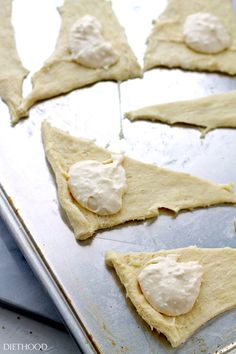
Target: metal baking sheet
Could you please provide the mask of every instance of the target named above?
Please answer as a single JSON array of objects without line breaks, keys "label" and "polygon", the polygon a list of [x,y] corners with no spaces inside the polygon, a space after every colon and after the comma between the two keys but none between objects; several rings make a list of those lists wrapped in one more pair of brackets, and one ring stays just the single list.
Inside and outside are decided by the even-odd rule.
[{"label": "metal baking sheet", "polygon": [[[46,287],[63,316],[70,330],[85,353],[99,352],[103,353],[158,354],[226,353],[229,348],[233,349],[236,336],[236,311],[231,311],[215,319],[199,330],[183,346],[173,350],[163,336],[151,331],[146,324],[137,314],[130,302],[125,297],[125,293],[114,272],[106,268],[104,261],[105,252],[112,249],[119,252],[136,251],[151,251],[196,245],[200,247],[236,247],[236,237],[232,221],[236,218],[236,208],[232,206],[222,206],[180,213],[176,218],[166,213],[153,222],[131,223],[100,233],[88,241],[76,242],[63,212],[58,204],[54,177],[45,159],[40,130],[41,121],[46,118],[54,125],[80,137],[95,139],[98,144],[113,149],[120,148],[133,157],[178,171],[184,171],[219,183],[236,182],[236,129],[217,129],[201,140],[199,130],[180,127],[170,127],[163,124],[144,122],[133,123],[121,119],[123,112],[149,104],[192,98],[236,89],[236,79],[225,75],[185,72],[178,70],[155,69],[145,74],[143,79],[134,79],[119,85],[112,82],[103,82],[39,104],[31,110],[30,119],[23,121],[13,128],[9,125],[9,115],[5,104],[0,103],[0,152],[1,213],[10,226],[16,239],[30,263]],[[13,21],[16,31],[18,49],[25,66],[32,71],[37,69],[53,50],[61,19],[54,10],[63,1],[14,0]],[[113,6],[121,23],[125,28],[130,43],[141,62],[145,46],[145,40],[151,28],[151,21],[165,8],[166,0],[131,0],[125,1],[113,0]],[[25,85],[25,93],[30,89],[29,79]],[[121,127],[124,138],[120,139]]]}]

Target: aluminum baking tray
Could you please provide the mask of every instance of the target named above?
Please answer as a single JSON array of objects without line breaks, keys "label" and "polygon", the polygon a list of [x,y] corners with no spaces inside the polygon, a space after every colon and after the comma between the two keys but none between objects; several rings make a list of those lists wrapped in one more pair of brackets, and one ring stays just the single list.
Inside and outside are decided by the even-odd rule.
[{"label": "aluminum baking tray", "polygon": [[[222,75],[159,69],[146,72],[143,79],[134,79],[119,85],[112,82],[103,82],[39,104],[31,110],[30,119],[21,122],[15,127],[11,128],[7,107],[0,103],[0,162],[1,204],[0,211],[29,262],[47,289],[60,311],[68,327],[84,353],[174,354],[210,353],[225,353],[235,349],[236,331],[236,311],[231,311],[215,319],[195,333],[182,347],[173,350],[163,336],[151,331],[146,324],[136,313],[113,271],[107,269],[104,263],[104,255],[107,250],[125,251],[151,251],[196,245],[200,247],[236,247],[236,237],[232,221],[236,218],[236,208],[232,206],[221,206],[181,213],[176,217],[164,212],[158,219],[143,223],[131,223],[98,233],[94,238],[83,242],[76,242],[63,212],[58,204],[54,177],[45,159],[40,130],[42,120],[46,118],[54,125],[68,131],[74,135],[94,139],[100,146],[108,146],[112,149],[120,148],[133,157],[178,171],[184,171],[219,183],[236,182],[236,129],[219,129],[209,133],[205,139],[200,139],[199,130],[148,122],[131,122],[122,119],[123,112],[146,105],[175,100],[188,99],[236,89],[236,79]],[[54,9],[63,2],[56,0],[15,0],[13,15],[19,53],[25,66],[32,71],[38,69],[42,63],[53,51],[61,19]],[[141,62],[145,46],[145,40],[151,28],[151,21],[165,8],[166,0],[131,0],[125,1],[113,0],[113,6],[121,23],[125,28],[130,43]],[[24,86],[25,94],[29,89],[29,79]]]}]

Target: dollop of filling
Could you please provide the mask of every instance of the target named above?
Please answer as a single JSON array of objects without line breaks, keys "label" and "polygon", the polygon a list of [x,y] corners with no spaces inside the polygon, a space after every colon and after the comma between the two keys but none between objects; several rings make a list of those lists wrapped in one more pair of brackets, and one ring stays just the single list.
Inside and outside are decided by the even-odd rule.
[{"label": "dollop of filling", "polygon": [[69,175],[68,184],[72,195],[77,202],[85,208],[99,215],[111,215],[116,213],[122,209],[122,199],[123,195],[127,190],[126,175],[124,167],[122,165],[123,155],[117,154],[112,154],[112,162],[104,163],[93,160],[87,160],[78,162],[71,166],[69,170]]},{"label": "dollop of filling", "polygon": [[210,54],[218,53],[226,49],[230,46],[231,42],[231,38],[223,24],[221,22],[219,18],[209,13],[203,13],[199,12],[191,15],[186,18],[183,28],[183,34],[185,43],[192,49],[198,52]]},{"label": "dollop of filling", "polygon": [[86,15],[78,20],[73,24],[69,33],[69,47],[71,54],[73,60],[82,65],[93,69],[100,68],[107,68],[113,65],[118,61],[119,57],[117,53],[113,48],[111,43],[106,41],[105,40],[102,34],[102,27],[100,22],[96,18],[89,15]]},{"label": "dollop of filling", "polygon": [[197,261],[183,262],[177,262],[178,255],[172,254],[170,255],[157,257],[148,262],[138,276],[138,281],[144,296],[151,306],[160,313],[170,316],[178,316],[189,312],[192,308],[199,294],[201,283],[201,279],[203,271],[202,267]]}]

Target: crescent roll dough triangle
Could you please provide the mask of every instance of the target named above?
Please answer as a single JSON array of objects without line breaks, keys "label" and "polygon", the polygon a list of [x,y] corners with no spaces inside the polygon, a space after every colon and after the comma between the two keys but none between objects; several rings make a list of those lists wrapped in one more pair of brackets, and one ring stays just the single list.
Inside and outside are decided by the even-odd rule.
[{"label": "crescent roll dough triangle", "polygon": [[180,209],[192,209],[198,207],[205,207],[216,204],[223,203],[236,203],[236,196],[234,195],[232,185],[220,185],[197,178],[185,173],[180,173],[140,162],[132,159],[128,157],[124,157],[123,164],[126,174],[128,189],[123,198],[122,210],[113,215],[107,216],[100,216],[82,207],[74,200],[69,191],[67,183],[68,176],[67,175],[70,166],[79,161],[84,160],[96,160],[101,162],[111,159],[111,153],[107,150],[96,146],[94,142],[87,140],[75,138],[66,133],[51,126],[48,122],[44,121],[42,127],[43,142],[47,158],[50,163],[55,174],[58,188],[58,194],[59,200],[69,219],[77,239],[85,239],[92,236],[96,230],[108,228],[121,224],[131,220],[142,220],[159,215],[159,208],[167,208],[177,213]]},{"label": "crescent roll dough triangle", "polygon": [[[110,1],[104,0],[65,0],[64,5],[59,10],[62,20],[61,27],[55,50],[51,57],[45,62],[43,67],[39,71],[34,74],[32,81],[33,87],[32,91],[19,108],[18,111],[18,119],[27,115],[29,108],[39,101],[63,94],[84,86],[89,85],[102,80],[108,80],[123,81],[132,78],[142,76],[141,69],[131,49],[128,44],[124,31],[118,21],[112,9]],[[105,40],[110,42],[120,57],[117,63],[107,69],[97,68],[99,69],[91,69],[81,65],[73,61],[70,54],[68,44],[68,37],[71,27],[75,21],[86,15],[90,15],[95,17],[102,24],[102,32]]]},{"label": "crescent roll dough triangle", "polygon": [[138,120],[142,119],[154,121],[158,121],[172,125],[179,123],[183,123],[197,126],[205,128],[202,134],[204,135],[205,133],[216,128],[225,127],[236,128],[236,90],[226,93],[193,100],[175,102],[145,107],[125,114],[130,120]]},{"label": "crescent roll dough triangle", "polygon": [[[138,313],[149,325],[153,329],[164,334],[170,342],[173,347],[177,347],[184,342],[201,326],[214,317],[228,310],[236,307],[236,249],[227,248],[211,249],[206,249],[194,247],[164,251],[149,253],[136,253],[118,254],[112,251],[108,252],[106,256],[106,263],[114,268],[126,290],[127,295],[136,309]],[[147,262],[153,258],[160,256],[165,256],[169,254],[176,254],[180,262],[198,261],[203,266],[203,273],[202,282],[199,295],[196,302],[191,310],[186,314],[174,317],[167,316],[160,313],[151,306],[146,300],[137,281],[137,276]]]},{"label": "crescent roll dough triangle", "polygon": [[[148,39],[146,52],[144,58],[144,69],[147,70],[157,66],[178,67],[189,70],[211,71],[212,72],[217,71],[226,73],[232,75],[236,74],[236,15],[233,10],[231,0],[169,0],[165,10],[155,22],[151,33]],[[218,17],[225,27],[227,31],[231,36],[231,45],[228,49],[216,54],[209,54],[199,53],[187,47],[183,39],[182,30],[183,25],[187,16],[199,12],[206,12]]]},{"label": "crescent roll dough triangle", "polygon": [[16,47],[13,27],[11,23],[12,5],[12,0],[2,0],[0,8],[0,97],[5,101],[9,108],[11,115],[14,121],[16,114],[16,109],[22,101],[22,84],[25,77],[27,76],[28,72],[23,66],[19,58]]}]

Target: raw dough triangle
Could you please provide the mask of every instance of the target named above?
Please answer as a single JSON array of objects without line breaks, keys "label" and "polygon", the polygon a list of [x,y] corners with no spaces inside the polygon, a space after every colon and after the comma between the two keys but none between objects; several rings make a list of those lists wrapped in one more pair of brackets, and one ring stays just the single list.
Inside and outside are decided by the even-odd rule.
[{"label": "raw dough triangle", "polygon": [[65,211],[73,228],[75,235],[77,239],[85,239],[92,236],[97,230],[107,228],[124,223],[131,220],[142,220],[159,215],[159,208],[167,208],[177,213],[180,209],[192,209],[198,207],[205,207],[216,204],[223,203],[236,203],[236,197],[233,192],[232,184],[224,185],[215,184],[192,176],[184,173],[179,173],[147,164],[125,157],[123,163],[126,173],[128,186],[128,190],[123,199],[123,205],[121,211],[116,214],[109,216],[99,216],[81,207],[72,197],[69,191],[67,183],[67,174],[70,166],[78,161],[91,159],[97,160],[102,162],[111,158],[111,154],[108,150],[98,147],[91,141],[73,137],[66,133],[51,126],[48,122],[44,121],[42,125],[43,142],[47,158],[50,163],[55,174],[58,187],[58,194],[61,205]]},{"label": "raw dough triangle", "polygon": [[[103,80],[108,80],[123,81],[132,78],[142,76],[141,69],[131,49],[128,44],[124,31],[118,21],[112,9],[110,1],[104,0],[65,0],[64,5],[59,10],[62,20],[61,27],[55,50],[51,57],[45,62],[43,67],[39,71],[34,74],[32,81],[33,87],[32,91],[19,108],[18,111],[18,119],[26,116],[30,107],[34,105],[36,102],[66,93],[78,88]],[[87,68],[74,62],[71,58],[68,46],[68,36],[70,28],[75,21],[86,15],[90,15],[96,17],[102,25],[102,31],[105,39],[111,43],[116,51],[120,56],[119,61],[108,69],[93,69]]]},{"label": "raw dough triangle", "polygon": [[203,137],[208,132],[216,128],[225,127],[236,128],[236,90],[226,93],[193,100],[174,102],[146,107],[126,113],[125,116],[131,120],[140,120],[142,119],[154,121],[158,121],[172,125],[179,123],[183,123],[205,128],[202,133]]},{"label": "raw dough triangle", "polygon": [[[136,309],[138,313],[151,327],[164,334],[174,348],[187,340],[198,328],[217,315],[235,307],[236,307],[236,249],[227,248],[217,249],[206,249],[194,247],[187,248],[149,253],[136,253],[118,254],[111,251],[107,253],[106,258],[107,264],[114,267],[120,279],[126,290],[127,295]],[[142,293],[137,280],[137,276],[146,262],[155,257],[168,254],[177,254],[179,262],[198,261],[203,267],[203,274],[199,297],[191,310],[186,314],[174,317],[169,317],[158,312],[148,303]]]},{"label": "raw dough triangle", "polygon": [[[148,43],[144,59],[144,69],[147,70],[157,66],[178,67],[189,70],[212,71],[210,72],[218,71],[232,75],[236,74],[236,15],[233,10],[231,0],[169,0],[167,7],[161,15],[155,22],[151,33],[147,42]],[[218,17],[224,25],[231,36],[231,47],[221,53],[213,54],[206,54],[196,52],[187,47],[183,40],[182,29],[184,22],[187,16],[197,12],[207,12]]]},{"label": "raw dough triangle", "polygon": [[16,116],[16,109],[20,104],[22,100],[22,84],[25,77],[27,76],[28,72],[23,66],[18,55],[16,48],[13,25],[11,24],[12,4],[12,0],[2,0],[0,8],[0,97],[5,101],[9,108],[11,116],[13,119],[13,123]]}]

